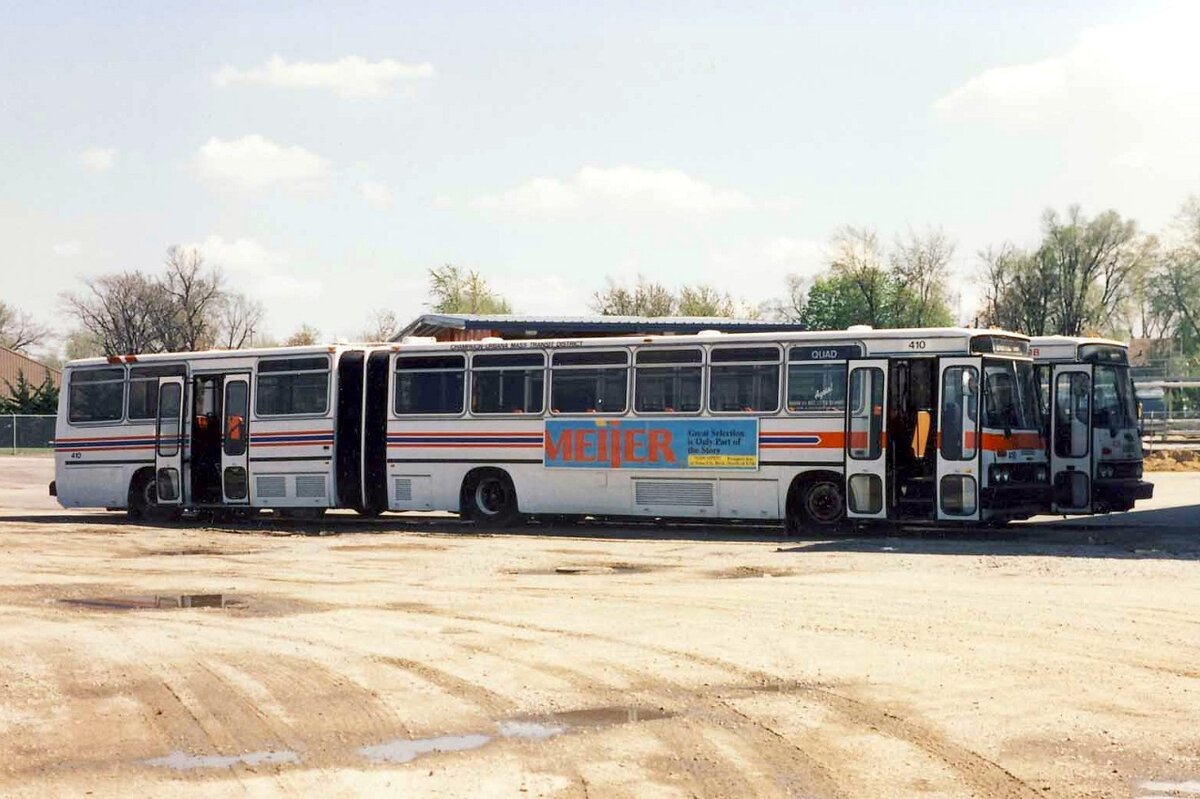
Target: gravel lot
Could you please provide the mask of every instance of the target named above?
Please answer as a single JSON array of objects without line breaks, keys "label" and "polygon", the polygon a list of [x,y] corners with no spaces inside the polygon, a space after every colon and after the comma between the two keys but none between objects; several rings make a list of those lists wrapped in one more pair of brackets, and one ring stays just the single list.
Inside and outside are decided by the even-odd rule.
[{"label": "gravel lot", "polygon": [[1074,526],[1046,519],[1002,531],[828,540],[781,538],[776,530],[586,524],[575,528],[530,527],[492,535],[440,517],[392,516],[374,524],[343,515],[298,534],[296,526],[134,526],[117,513],[65,513],[44,494],[53,463],[47,458],[0,457],[0,794],[7,796],[139,796],[314,795],[646,797],[705,796],[1196,796],[1200,784],[1200,473],[1154,474],[1158,497],[1143,510]]}]

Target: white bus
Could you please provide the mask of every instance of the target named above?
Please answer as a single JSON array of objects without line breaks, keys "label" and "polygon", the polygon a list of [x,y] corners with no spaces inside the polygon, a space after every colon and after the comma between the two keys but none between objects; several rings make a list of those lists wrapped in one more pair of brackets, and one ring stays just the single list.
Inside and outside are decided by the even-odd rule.
[{"label": "white bus", "polygon": [[65,371],[56,438],[56,494],[65,507],[127,508],[134,516],[192,508],[317,514],[330,507],[364,512],[444,510],[499,526],[531,514],[785,521],[790,529],[839,526],[845,520],[1000,522],[1041,512],[1048,506],[1048,466],[1028,338],[1017,334],[956,328],[877,331],[857,328],[832,332],[674,335],[531,341],[432,342],[129,356],[71,362]]},{"label": "white bus", "polygon": [[1052,511],[1065,514],[1084,514],[1130,510],[1137,500],[1152,498],[1153,485],[1143,480],[1143,455],[1136,396],[1128,365],[1127,344],[1102,338],[1049,336],[1031,339],[1030,351],[1037,365],[1044,413],[1049,421],[1048,434],[1052,492]]}]

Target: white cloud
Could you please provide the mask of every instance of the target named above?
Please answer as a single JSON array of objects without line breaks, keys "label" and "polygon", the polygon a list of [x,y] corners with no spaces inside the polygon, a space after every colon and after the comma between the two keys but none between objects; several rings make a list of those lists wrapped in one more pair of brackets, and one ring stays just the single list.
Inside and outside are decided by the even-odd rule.
[{"label": "white cloud", "polygon": [[226,141],[214,137],[199,148],[193,161],[198,177],[210,182],[241,190],[257,190],[277,185],[305,188],[321,183],[328,175],[329,167],[325,160],[302,147],[281,145],[255,133],[236,140]]},{"label": "white cloud", "polygon": [[300,276],[287,254],[267,247],[254,239],[246,238],[227,239],[218,235],[209,235],[202,241],[183,245],[199,251],[209,263],[220,268],[230,283],[259,298],[272,300],[291,299],[317,299],[324,290],[321,280]]},{"label": "white cloud", "polygon": [[357,56],[348,56],[332,62],[288,62],[278,55],[274,55],[262,65],[244,70],[226,64],[214,76],[214,82],[220,86],[244,84],[296,89],[324,89],[333,91],[343,97],[358,99],[388,96],[396,82],[426,79],[434,76],[434,68],[430,63],[408,64],[390,58],[372,62]]},{"label": "white cloud", "polygon": [[630,210],[699,214],[752,209],[757,203],[740,191],[717,187],[682,171],[670,169],[649,169],[626,165],[609,168],[586,166],[568,179],[538,177],[498,194],[476,197],[468,202],[468,206],[476,209],[528,213],[558,212],[608,207]]},{"label": "white cloud", "polygon": [[383,184],[369,181],[365,181],[360,184],[359,190],[362,197],[371,205],[377,208],[389,208],[394,202],[394,192],[390,187]]},{"label": "white cloud", "polygon": [[1084,29],[1070,47],[1058,54],[1035,61],[986,69],[933,103],[936,112],[945,121],[985,123],[1013,133],[1060,133],[1070,137],[1072,151],[1082,149],[1111,165],[1143,171],[1165,171],[1180,165],[1196,170],[1195,141],[1200,123],[1200,95],[1195,86],[1195,76],[1200,73],[1200,48],[1195,47],[1194,32],[1200,25],[1200,3],[1171,4],[1140,20]]},{"label": "white cloud", "polygon": [[814,271],[824,266],[827,259],[827,249],[824,242],[811,239],[780,236],[764,242],[759,249],[764,259],[771,264],[801,271]]},{"label": "white cloud", "polygon": [[67,241],[53,244],[51,249],[54,256],[64,258],[77,256],[81,251],[81,245],[75,241]]},{"label": "white cloud", "polygon": [[94,147],[86,149],[80,153],[79,160],[82,166],[90,171],[97,172],[105,172],[110,170],[115,166],[117,155],[117,149]]}]

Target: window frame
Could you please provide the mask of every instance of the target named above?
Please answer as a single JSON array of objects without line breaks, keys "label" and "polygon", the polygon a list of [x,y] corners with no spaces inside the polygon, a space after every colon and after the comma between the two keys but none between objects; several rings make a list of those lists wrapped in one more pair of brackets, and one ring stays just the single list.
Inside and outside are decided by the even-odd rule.
[{"label": "window frame", "polygon": [[[704,399],[704,408],[710,415],[721,416],[731,415],[740,416],[764,416],[779,415],[785,404],[781,395],[785,383],[783,369],[786,365],[784,349],[782,344],[769,342],[757,343],[748,342],[735,344],[716,344],[708,346],[706,361],[708,376],[709,377]],[[717,411],[712,408],[713,372],[716,368],[743,366],[761,366],[774,365],[777,370],[776,389],[775,396],[776,402],[773,410],[730,411],[724,410]],[[715,351],[728,351],[737,349],[747,350],[756,349],[773,349],[777,351],[777,357],[774,361],[760,360],[738,361],[734,360],[717,362],[712,358]]]},{"label": "window frame", "polygon": [[[706,400],[708,381],[708,361],[706,348],[698,345],[681,345],[659,346],[646,345],[634,348],[632,363],[630,367],[632,385],[630,410],[635,416],[660,417],[693,417],[703,415],[706,409]],[[699,400],[697,409],[693,411],[642,411],[637,409],[638,373],[639,369],[652,371],[674,369],[687,366],[698,368],[700,375]],[[682,362],[638,365],[638,355],[643,352],[672,352],[674,351],[694,351],[699,353],[699,360],[695,362]]]},{"label": "window frame", "polygon": [[[793,361],[787,360],[784,365],[786,371],[783,389],[783,410],[787,415],[797,417],[816,417],[820,418],[840,416],[845,415],[849,402],[848,369],[846,360],[801,360]],[[790,405],[791,370],[793,366],[797,367],[828,366],[835,367],[833,371],[841,373],[843,377],[843,389],[840,409],[822,409],[818,410],[806,409],[793,410]]]},{"label": "window frame", "polygon": [[[72,370],[70,380],[67,386],[67,421],[70,426],[85,426],[92,427],[120,425],[126,421],[128,394],[128,369],[124,364],[106,364],[80,368]],[[71,417],[72,408],[71,394],[76,384],[78,374],[102,370],[122,370],[122,377],[119,381],[115,379],[84,382],[93,384],[102,383],[120,383],[122,387],[122,393],[119,416],[111,419],[95,420],[77,420]]]},{"label": "window frame", "polygon": [[[395,352],[390,362],[389,395],[389,410],[390,418],[403,419],[450,419],[466,417],[469,407],[469,359],[466,352],[403,352]],[[400,412],[396,407],[399,396],[398,385],[398,377],[402,372],[399,366],[400,359],[428,359],[458,357],[462,359],[462,369],[448,367],[428,369],[404,369],[404,373],[415,373],[428,374],[462,372],[463,378],[460,393],[460,410],[456,412],[432,412],[428,413]]]},{"label": "window frame", "polygon": [[[586,418],[624,416],[629,414],[631,409],[633,360],[631,348],[626,347],[590,348],[552,351],[548,362],[547,399],[547,411],[550,416],[574,416]],[[581,411],[559,411],[553,408],[554,375],[556,371],[606,370],[624,369],[625,373],[625,391],[623,408],[619,411],[606,410],[593,412]],[[554,365],[555,356],[559,354],[576,354],[578,353],[598,354],[607,353],[622,353],[625,357],[625,365],[607,364],[576,364]]]},{"label": "window frame", "polygon": [[[331,411],[330,393],[333,386],[331,357],[325,353],[285,356],[269,356],[257,358],[253,368],[254,380],[252,391],[254,419],[275,419],[282,420],[302,418],[328,418]],[[326,365],[324,370],[311,369],[267,371],[266,375],[295,374],[313,374],[322,373],[327,376],[324,397],[324,410],[320,412],[296,413],[264,413],[260,411],[259,406],[263,393],[260,388],[261,365],[265,362],[323,357]]]},{"label": "window frame", "polygon": [[[491,418],[500,417],[519,419],[542,418],[547,414],[549,383],[549,359],[545,350],[527,350],[529,351],[503,353],[485,352],[476,352],[471,354],[467,368],[466,396],[465,409],[473,417]],[[475,373],[480,372],[505,372],[503,371],[542,372],[541,407],[538,411],[510,412],[477,412],[472,407],[475,385]],[[475,360],[480,357],[503,356],[519,357],[532,355],[540,356],[541,366],[525,366],[521,367],[488,365],[476,367]]]},{"label": "window frame", "polygon": [[[156,423],[157,418],[158,382],[161,377],[183,377],[186,385],[189,381],[188,365],[185,361],[171,363],[137,364],[128,367],[126,371],[126,381],[127,385],[124,409],[125,419],[131,423]],[[133,416],[131,412],[132,390],[134,382],[153,384],[154,391],[155,412],[150,416]],[[147,377],[134,377],[135,373],[152,372]]]}]

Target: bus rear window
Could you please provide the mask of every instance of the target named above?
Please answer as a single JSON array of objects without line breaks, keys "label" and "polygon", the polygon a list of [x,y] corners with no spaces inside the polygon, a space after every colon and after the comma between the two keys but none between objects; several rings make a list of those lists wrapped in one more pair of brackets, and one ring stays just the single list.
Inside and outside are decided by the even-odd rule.
[{"label": "bus rear window", "polygon": [[71,375],[68,402],[70,422],[97,422],[121,420],[123,413],[124,387],[125,373],[123,368],[103,368],[77,371]]},{"label": "bus rear window", "polygon": [[328,406],[329,366],[326,357],[316,357],[264,360],[258,363],[256,413],[263,416],[284,415],[318,415],[326,413]]}]

